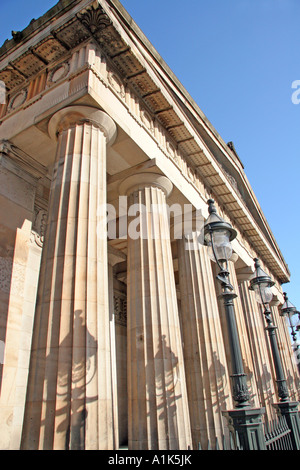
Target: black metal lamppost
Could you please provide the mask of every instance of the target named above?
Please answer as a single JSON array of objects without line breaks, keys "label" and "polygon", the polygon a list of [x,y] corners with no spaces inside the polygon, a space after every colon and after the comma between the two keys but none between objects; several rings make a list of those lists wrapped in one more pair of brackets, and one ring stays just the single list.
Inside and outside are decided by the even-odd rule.
[{"label": "black metal lamppost", "polygon": [[289,400],[289,394],[279,352],[278,344],[276,334],[277,327],[273,324],[272,313],[269,305],[273,297],[273,294],[271,289],[275,284],[267,274],[262,269],[258,259],[254,259],[255,265],[255,273],[253,277],[250,281],[250,290],[255,291],[256,301],[263,306],[265,319],[267,324],[266,330],[269,336],[276,376],[276,380],[280,401],[284,402]]},{"label": "black metal lamppost", "polygon": [[228,331],[232,368],[232,373],[231,377],[233,398],[236,403],[234,410],[227,411],[223,413],[238,434],[240,442],[244,450],[260,450],[265,449],[265,443],[263,434],[261,417],[265,410],[264,408],[255,409],[251,407],[249,402],[250,396],[247,384],[247,377],[244,370],[233,301],[237,296],[230,282],[230,274],[228,268],[228,262],[232,255],[232,250],[231,241],[236,238],[237,232],[233,229],[231,225],[218,215],[216,208],[212,199],[208,200],[209,218],[205,221],[203,233],[204,238],[203,242],[209,249],[209,255],[212,260],[217,263],[219,270],[217,277],[218,282],[221,284],[222,292],[221,296],[224,303]]},{"label": "black metal lamppost", "polygon": [[[280,402],[273,405],[277,410],[278,414],[286,416],[287,423],[291,430],[292,431],[291,436],[293,443],[293,448],[299,450],[300,448],[300,423],[298,411],[299,402],[291,402],[289,398],[289,393],[286,380],[284,375],[281,358],[279,352],[276,331],[277,327],[273,323],[272,313],[269,305],[273,297],[272,288],[275,284],[270,277],[262,269],[258,259],[254,259],[255,265],[255,271],[254,275],[250,281],[250,286],[249,288],[255,292],[257,302],[263,306],[265,319],[267,324],[266,328],[265,328],[268,333],[270,342],[273,360],[276,376],[277,389]],[[286,303],[286,313],[291,312],[291,308],[292,304]]]},{"label": "black metal lamppost", "polygon": [[297,333],[300,329],[300,323],[299,321],[297,327],[293,322],[293,317],[297,314],[300,321],[300,313],[296,308],[289,300],[286,293],[284,293],[284,303],[281,308],[280,315],[288,318],[291,331],[291,335],[294,341],[293,346],[294,353],[299,373],[300,375],[300,345],[297,339]]}]

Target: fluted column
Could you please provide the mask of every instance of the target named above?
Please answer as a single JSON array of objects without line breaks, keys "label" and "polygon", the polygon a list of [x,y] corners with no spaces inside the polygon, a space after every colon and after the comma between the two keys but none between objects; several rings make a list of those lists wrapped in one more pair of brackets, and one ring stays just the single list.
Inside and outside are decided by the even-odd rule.
[{"label": "fluted column", "polygon": [[172,185],[166,177],[148,173],[130,177],[121,184],[120,191],[129,196],[129,214],[136,217],[130,219],[128,229],[128,273],[127,277],[128,307],[128,383],[129,405],[129,449],[186,449],[192,445],[182,348],[169,228],[167,211],[166,198],[172,190]]},{"label": "fluted column", "polygon": [[207,253],[207,248],[198,242],[198,232],[193,232],[189,237],[189,242],[184,238],[178,241],[178,261],[182,318],[182,331],[184,346],[184,357],[193,441],[194,449],[200,441],[202,449],[207,448],[208,439],[214,448],[216,436],[221,443],[224,434],[222,410],[231,408],[230,379],[228,373],[216,294],[210,260]]},{"label": "fluted column", "polygon": [[34,329],[22,448],[30,449],[110,449],[113,445],[113,422],[108,289],[108,272],[106,222],[106,147],[116,136],[116,126],[109,116],[95,108],[75,106],[60,111],[54,115],[49,124],[50,137],[57,138],[57,153],[53,180],[51,189],[49,213],[45,243],[42,260]]}]

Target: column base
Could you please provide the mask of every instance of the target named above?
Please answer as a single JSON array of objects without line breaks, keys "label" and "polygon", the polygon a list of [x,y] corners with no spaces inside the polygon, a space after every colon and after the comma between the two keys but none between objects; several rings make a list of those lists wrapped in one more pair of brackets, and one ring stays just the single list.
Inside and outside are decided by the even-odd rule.
[{"label": "column base", "polygon": [[281,402],[273,404],[273,406],[276,410],[279,416],[285,416],[288,427],[291,429],[291,437],[293,446],[293,450],[300,450],[300,429],[299,406],[299,402],[293,402],[287,401],[289,402]]},{"label": "column base", "polygon": [[237,409],[225,411],[222,412],[223,416],[227,419],[227,423],[230,431],[233,435],[236,445],[236,433],[237,433],[241,450],[266,450],[262,421],[262,416],[265,412],[265,408],[237,408]]}]

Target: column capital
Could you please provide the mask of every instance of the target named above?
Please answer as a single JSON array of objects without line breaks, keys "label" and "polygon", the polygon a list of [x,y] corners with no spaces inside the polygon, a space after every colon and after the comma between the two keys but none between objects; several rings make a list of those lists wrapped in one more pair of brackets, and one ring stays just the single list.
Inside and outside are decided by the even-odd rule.
[{"label": "column capital", "polygon": [[160,174],[154,173],[140,173],[130,176],[121,182],[119,189],[121,195],[125,195],[127,196],[131,195],[134,191],[148,187],[157,187],[161,189],[165,193],[166,197],[169,197],[173,189],[173,185],[171,181],[165,176]]},{"label": "column capital", "polygon": [[52,139],[56,140],[58,135],[62,130],[67,129],[77,124],[82,124],[86,122],[93,124],[102,130],[106,138],[108,145],[112,145],[116,139],[117,133],[117,126],[111,117],[104,112],[96,108],[87,106],[70,106],[60,110],[53,115],[49,122],[48,129],[49,134]]}]

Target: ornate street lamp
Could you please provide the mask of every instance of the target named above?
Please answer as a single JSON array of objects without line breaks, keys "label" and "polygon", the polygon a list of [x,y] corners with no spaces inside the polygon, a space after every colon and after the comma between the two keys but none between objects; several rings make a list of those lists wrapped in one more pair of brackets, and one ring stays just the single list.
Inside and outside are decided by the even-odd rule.
[{"label": "ornate street lamp", "polygon": [[221,284],[222,292],[221,296],[223,299],[225,310],[231,357],[232,369],[232,373],[231,377],[233,398],[236,403],[234,410],[223,412],[228,421],[230,426],[233,426],[239,437],[243,450],[261,450],[265,449],[265,445],[262,427],[261,415],[265,412],[265,408],[255,409],[251,408],[249,402],[250,396],[247,384],[247,377],[244,371],[241,350],[236,322],[234,306],[233,300],[237,297],[230,282],[230,274],[228,268],[228,262],[232,255],[232,250],[231,241],[236,238],[237,233],[228,222],[227,222],[218,215],[213,199],[209,199],[208,204],[209,216],[205,222],[203,232],[203,238],[202,243],[208,247],[210,258],[218,265],[219,271],[217,278],[218,282]]},{"label": "ornate street lamp", "polygon": [[250,290],[254,290],[257,302],[263,306],[265,316],[267,325],[266,330],[268,331],[276,375],[276,380],[278,391],[278,395],[281,402],[285,402],[289,400],[289,394],[285,377],[283,371],[276,334],[277,327],[273,324],[272,313],[269,305],[273,297],[272,288],[275,284],[267,274],[261,268],[259,260],[254,258],[255,266],[255,272],[250,282]]},{"label": "ornate street lamp", "polygon": [[300,313],[296,308],[289,300],[287,296],[287,293],[284,293],[284,303],[281,308],[280,315],[280,316],[287,317],[289,321],[289,325],[291,330],[291,335],[293,339],[294,342],[292,346],[293,346],[294,353],[299,373],[300,375],[300,345],[298,341],[297,340],[297,331],[299,331],[299,324],[295,325],[297,324],[293,321],[295,315],[299,315],[297,316],[300,317]]},{"label": "ornate street lamp", "polygon": [[[262,269],[258,259],[254,259],[255,265],[255,272],[253,277],[250,281],[250,286],[249,288],[255,292],[257,302],[263,306],[265,316],[267,324],[266,330],[268,331],[272,353],[276,376],[276,380],[280,402],[273,405],[278,410],[279,414],[285,416],[289,427],[291,430],[291,437],[294,450],[300,450],[300,435],[299,402],[291,402],[289,399],[289,394],[280,356],[277,342],[276,331],[277,327],[273,323],[272,315],[269,304],[271,301],[273,296],[271,288],[274,284],[270,277]],[[289,307],[288,302],[286,306],[287,310]]]},{"label": "ornate street lamp", "polygon": [[228,328],[229,340],[232,363],[232,377],[233,398],[237,403],[236,407],[240,408],[249,407],[249,400],[250,396],[244,371],[241,351],[236,323],[233,300],[237,297],[231,284],[229,279],[228,262],[232,255],[232,250],[231,241],[236,237],[237,233],[230,224],[223,220],[218,214],[213,199],[208,200],[209,208],[209,216],[204,225],[204,244],[209,247],[209,255],[212,260],[217,263],[219,270],[217,278],[221,285]]}]

